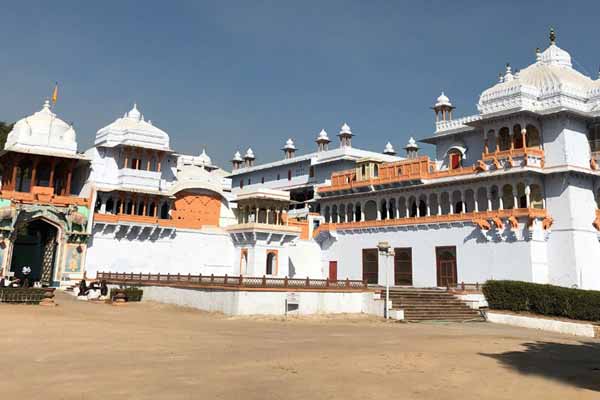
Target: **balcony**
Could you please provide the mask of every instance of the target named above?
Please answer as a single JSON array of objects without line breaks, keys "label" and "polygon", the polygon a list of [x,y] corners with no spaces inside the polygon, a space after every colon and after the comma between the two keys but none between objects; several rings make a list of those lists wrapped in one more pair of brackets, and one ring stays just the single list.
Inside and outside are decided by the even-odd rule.
[{"label": "balcony", "polygon": [[123,187],[133,189],[156,191],[160,190],[161,172],[126,168],[121,168],[118,173],[118,183]]},{"label": "balcony", "polygon": [[481,162],[477,166],[479,170],[499,169],[517,167],[526,167],[524,166],[543,168],[544,164],[544,152],[542,149],[535,147],[530,147],[528,148],[519,148],[493,152],[489,153],[483,153]]},{"label": "balcony", "polygon": [[29,204],[34,205],[51,205],[59,207],[64,207],[72,205],[79,206],[88,206],[89,202],[89,199],[71,195],[58,195],[54,194],[54,188],[41,186],[33,186],[30,192],[22,192],[3,190],[0,191],[0,197],[6,200],[10,200],[15,203]]},{"label": "balcony", "polygon": [[162,219],[157,217],[149,216],[122,214],[110,214],[94,213],[94,225],[103,228],[110,226],[126,227],[128,232],[134,227],[143,228],[138,230],[140,234],[143,229],[149,228],[154,232],[172,232],[176,230],[177,224],[177,220],[167,219]]}]

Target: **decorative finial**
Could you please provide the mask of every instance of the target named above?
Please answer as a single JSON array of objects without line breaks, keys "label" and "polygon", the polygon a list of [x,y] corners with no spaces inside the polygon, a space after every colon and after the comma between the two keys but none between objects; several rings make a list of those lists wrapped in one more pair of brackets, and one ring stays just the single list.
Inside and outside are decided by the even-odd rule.
[{"label": "decorative finial", "polygon": [[550,27],[550,31],[549,36],[551,45],[555,44],[556,40],[556,35],[553,27]]},{"label": "decorative finial", "polygon": [[499,83],[503,83],[504,81],[504,77],[502,73],[499,73],[498,77],[499,79]]},{"label": "decorative finial", "polygon": [[540,62],[541,60],[541,49],[538,47],[535,52],[536,52],[536,62]]}]

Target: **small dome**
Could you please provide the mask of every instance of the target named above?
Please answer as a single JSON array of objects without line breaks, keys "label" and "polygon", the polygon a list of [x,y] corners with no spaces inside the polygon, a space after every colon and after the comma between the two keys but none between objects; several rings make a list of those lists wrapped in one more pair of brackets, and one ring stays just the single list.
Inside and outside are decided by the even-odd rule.
[{"label": "small dome", "polygon": [[540,57],[540,62],[550,65],[558,65],[568,67],[572,67],[571,57],[569,53],[552,43],[545,51],[541,53]]},{"label": "small dome", "polygon": [[243,161],[241,155],[239,151],[236,151],[233,157],[232,161],[235,162],[241,162]]},{"label": "small dome", "polygon": [[395,155],[396,153],[394,148],[392,144],[388,141],[386,145],[385,146],[383,153],[386,154],[391,155]]},{"label": "small dome", "polygon": [[168,134],[154,125],[149,121],[145,121],[143,116],[135,103],[132,109],[121,118],[117,119],[110,124],[100,129],[96,134],[95,145],[100,146],[113,147],[119,145],[126,145],[161,150],[166,151],[170,151],[169,143],[170,141]]},{"label": "small dome", "polygon": [[442,107],[440,106],[445,106],[452,107],[452,105],[449,99],[444,93],[443,91],[442,91],[440,96],[438,97],[436,101],[435,108]]},{"label": "small dome", "polygon": [[419,147],[414,138],[412,137],[411,136],[406,146],[405,145],[405,149],[418,149]]},{"label": "small dome", "polygon": [[59,153],[75,154],[77,150],[76,134],[71,124],[65,122],[56,116],[51,110],[49,100],[46,100],[41,110],[31,115],[16,122],[13,128],[6,138],[5,150],[20,150],[34,153],[38,150],[45,153]]},{"label": "small dome", "polygon": [[139,121],[141,118],[141,114],[137,108],[137,104],[135,103],[134,102],[133,108],[127,113],[127,117],[131,119]]},{"label": "small dome", "polygon": [[286,142],[283,148],[283,150],[296,150],[296,148],[292,139],[290,137]]},{"label": "small dome", "polygon": [[324,129],[322,129],[319,134],[316,140],[318,142],[330,142],[330,140],[327,133]]},{"label": "small dome", "polygon": [[346,123],[344,123],[341,128],[339,134],[340,135],[353,135],[351,130],[348,124]]},{"label": "small dome", "polygon": [[199,162],[204,164],[205,165],[209,166],[212,165],[212,161],[211,159],[206,152],[204,148],[201,153],[198,157]]},{"label": "small dome", "polygon": [[251,148],[248,148],[244,157],[246,159],[255,159],[255,156]]}]

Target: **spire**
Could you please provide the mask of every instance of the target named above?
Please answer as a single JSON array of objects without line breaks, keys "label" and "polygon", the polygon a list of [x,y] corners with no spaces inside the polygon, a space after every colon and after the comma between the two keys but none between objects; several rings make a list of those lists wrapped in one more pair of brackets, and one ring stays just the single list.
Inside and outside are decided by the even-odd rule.
[{"label": "spire", "polygon": [[511,63],[506,63],[506,71],[504,76],[504,80],[505,82],[510,81],[514,78],[510,64]]},{"label": "spire", "polygon": [[536,62],[541,62],[542,60],[541,53],[541,49],[538,47],[535,52],[536,52]]},{"label": "spire", "polygon": [[141,117],[141,114],[137,107],[137,103],[134,103],[133,107],[127,114],[128,117],[139,121]]},{"label": "spire", "polygon": [[549,37],[551,46],[556,44],[556,35],[553,27],[550,27]]}]

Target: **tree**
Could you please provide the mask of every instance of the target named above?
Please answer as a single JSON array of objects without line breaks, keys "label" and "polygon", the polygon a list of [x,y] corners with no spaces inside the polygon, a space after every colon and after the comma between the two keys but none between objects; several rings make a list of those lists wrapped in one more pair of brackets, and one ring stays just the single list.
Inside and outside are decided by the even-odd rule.
[{"label": "tree", "polygon": [[15,124],[11,124],[1,121],[0,122],[0,150],[4,148],[5,144],[8,134],[12,129],[14,125]]}]

